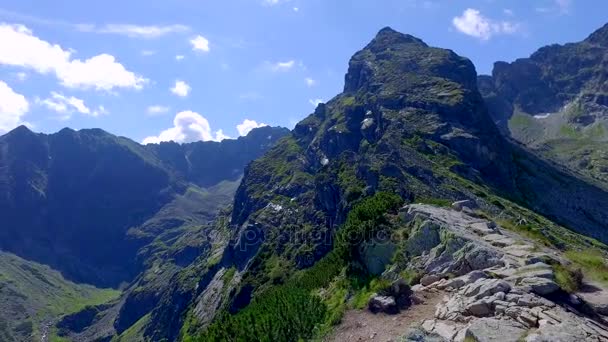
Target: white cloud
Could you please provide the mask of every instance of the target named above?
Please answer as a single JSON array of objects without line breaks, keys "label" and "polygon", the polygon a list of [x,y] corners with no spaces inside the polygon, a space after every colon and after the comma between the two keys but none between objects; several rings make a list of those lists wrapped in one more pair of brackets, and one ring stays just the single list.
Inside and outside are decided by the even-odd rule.
[{"label": "white cloud", "polygon": [[191,90],[191,88],[186,82],[179,80],[178,79],[175,83],[174,87],[170,89],[172,93],[178,96],[183,97],[187,97]]},{"label": "white cloud", "polygon": [[294,60],[288,60],[290,61],[272,63],[268,62],[266,62],[267,67],[272,71],[275,72],[283,72],[291,70],[296,64]]},{"label": "white cloud", "polygon": [[0,132],[4,132],[13,129],[22,122],[21,119],[29,110],[29,103],[23,95],[17,93],[4,82],[0,80]]},{"label": "white cloud", "polygon": [[312,106],[317,107],[319,104],[324,103],[324,100],[320,99],[310,99],[309,102]]},{"label": "white cloud", "polygon": [[154,50],[142,50],[141,53],[142,56],[151,56],[156,54],[157,52]]},{"label": "white cloud", "polygon": [[115,88],[128,88],[141,89],[148,80],[128,70],[111,55],[107,54],[102,54],[83,60],[71,58],[72,50],[65,50],[57,44],[52,44],[37,37],[25,26],[19,25],[0,24],[0,41],[4,42],[0,46],[0,64],[26,68],[44,74],[53,72],[64,86],[72,88],[91,88],[109,91]]},{"label": "white cloud", "polygon": [[482,15],[480,11],[476,9],[469,8],[464,11],[462,15],[453,18],[452,23],[457,30],[464,34],[484,40],[490,39],[493,35],[502,34],[511,34],[517,32],[519,29],[519,24],[507,21],[495,21]]},{"label": "white cloud", "polygon": [[147,108],[147,111],[148,115],[155,116],[165,114],[169,111],[170,108],[166,106],[158,105],[152,105]]},{"label": "white cloud", "polygon": [[161,37],[169,34],[189,32],[189,27],[182,25],[155,26],[157,25],[144,26],[129,24],[109,24],[101,27],[97,27],[89,25],[79,25],[81,31],[89,32],[90,31],[98,33],[117,34],[133,38],[137,38],[152,39]]},{"label": "white cloud", "polygon": [[75,112],[86,115],[96,117],[108,113],[106,109],[102,106],[99,106],[96,110],[92,110],[84,104],[84,100],[71,96],[68,97],[57,92],[51,92],[51,97],[41,100],[37,100],[36,102],[48,108],[48,109],[56,112],[62,114],[61,119],[66,120],[70,119],[72,114]]},{"label": "white cloud", "polygon": [[24,81],[28,78],[28,74],[24,72],[18,72],[14,74],[15,78],[20,81]]},{"label": "white cloud", "polygon": [[206,38],[200,35],[197,35],[197,36],[191,39],[190,42],[194,51],[210,52],[209,42]]},{"label": "white cloud", "polygon": [[175,58],[177,61],[180,61],[184,59],[186,57],[182,55],[176,55]]},{"label": "white cloud", "polygon": [[297,7],[293,7],[293,11],[296,12],[300,11],[299,10],[299,8]]},{"label": "white cloud", "polygon": [[157,136],[151,136],[144,139],[142,144],[159,143],[163,141],[174,141],[180,143],[185,143],[199,141],[219,141],[228,138],[221,129],[213,133],[207,119],[196,112],[190,111],[183,111],[178,113],[177,113],[173,121],[173,127],[170,128],[163,131]]},{"label": "white cloud", "polygon": [[237,125],[237,130],[240,136],[245,136],[252,130],[256,128],[263,127],[269,125],[262,123],[257,123],[255,120],[245,119],[242,123]]},{"label": "white cloud", "polygon": [[307,78],[305,78],[306,85],[309,87],[312,87],[316,85],[317,83],[317,81],[309,77]]}]

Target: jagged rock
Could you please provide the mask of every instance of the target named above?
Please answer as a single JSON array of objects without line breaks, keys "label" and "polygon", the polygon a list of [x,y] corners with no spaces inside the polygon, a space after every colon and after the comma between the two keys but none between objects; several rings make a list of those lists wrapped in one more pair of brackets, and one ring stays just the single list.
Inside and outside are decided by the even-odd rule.
[{"label": "jagged rock", "polygon": [[371,297],[368,303],[368,308],[371,312],[376,313],[382,312],[390,314],[396,314],[399,310],[395,298],[388,296],[382,296],[375,294],[371,296]]},{"label": "jagged rock", "polygon": [[481,299],[469,304],[466,308],[467,312],[472,315],[479,317],[484,317],[489,315],[493,312],[492,307],[490,302],[489,302],[485,299]]},{"label": "jagged rock", "polygon": [[561,288],[553,281],[545,278],[531,277],[529,278],[525,278],[520,281],[518,285],[522,287],[529,287],[531,291],[537,294],[542,295],[547,295],[559,290]]},{"label": "jagged rock", "polygon": [[477,209],[478,207],[476,203],[472,200],[464,200],[460,201],[457,201],[451,204],[453,209],[458,211],[462,211],[465,207],[471,209]]},{"label": "jagged rock", "polygon": [[406,252],[413,256],[421,255],[424,251],[429,251],[436,246],[441,242],[439,233],[440,227],[437,223],[430,221],[425,221],[415,230],[407,241]]},{"label": "jagged rock", "polygon": [[537,296],[533,294],[524,294],[523,296],[513,297],[512,303],[513,302],[517,303],[517,305],[531,308],[543,306],[546,307],[552,307],[556,305],[554,303],[544,298]]},{"label": "jagged rock", "polygon": [[442,278],[436,275],[432,274],[428,275],[426,275],[421,278],[420,283],[421,285],[426,286],[430,285],[442,279]]},{"label": "jagged rock", "polygon": [[479,284],[479,286],[474,287],[469,291],[465,291],[465,295],[467,295],[470,297],[474,296],[476,299],[480,299],[484,297],[487,297],[500,292],[506,293],[510,291],[511,287],[506,281],[497,279],[482,279],[481,281],[479,280],[471,285]]},{"label": "jagged rock", "polygon": [[450,279],[445,282],[439,286],[436,286],[441,289],[449,288],[458,289],[464,286],[472,283],[478,280],[487,278],[487,275],[482,271],[476,270],[464,275],[456,278]]},{"label": "jagged rock", "polygon": [[519,324],[506,320],[500,320],[492,318],[482,318],[474,321],[467,330],[466,337],[473,341],[484,342],[488,341],[517,342],[524,336],[527,330]]}]

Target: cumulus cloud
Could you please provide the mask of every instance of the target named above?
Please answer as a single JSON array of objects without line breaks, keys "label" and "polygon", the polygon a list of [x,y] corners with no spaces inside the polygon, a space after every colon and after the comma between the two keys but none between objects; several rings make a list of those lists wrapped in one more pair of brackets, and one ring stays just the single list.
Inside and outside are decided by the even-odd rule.
[{"label": "cumulus cloud", "polygon": [[4,82],[0,80],[0,132],[5,132],[14,128],[22,122],[21,118],[29,111],[29,103],[23,95],[17,93],[9,86]]},{"label": "cumulus cloud", "polygon": [[99,106],[96,110],[91,110],[84,102],[84,100],[71,96],[66,96],[57,92],[51,92],[51,97],[42,100],[38,99],[36,102],[57,113],[62,114],[61,119],[66,120],[71,118],[72,114],[76,112],[82,114],[95,117],[105,114],[107,114],[107,110],[103,106]]},{"label": "cumulus cloud", "polygon": [[220,130],[213,133],[207,119],[198,113],[191,111],[184,111],[177,113],[173,121],[173,127],[170,128],[163,131],[157,136],[151,136],[144,139],[142,143],[144,144],[159,143],[165,141],[172,141],[180,143],[185,143],[199,141],[218,141],[229,138]]},{"label": "cumulus cloud", "polygon": [[191,39],[190,42],[194,51],[209,52],[210,50],[209,44],[209,40],[204,37],[200,35],[197,35],[197,36]]},{"label": "cumulus cloud", "polygon": [[306,85],[309,87],[312,87],[316,85],[317,83],[317,81],[309,77],[307,78],[305,78]]},{"label": "cumulus cloud", "polygon": [[468,8],[463,13],[461,16],[454,17],[452,21],[453,26],[460,32],[470,36],[484,40],[489,40],[492,36],[500,34],[513,34],[519,30],[519,24],[508,21],[496,21],[482,15],[480,11],[476,9]]},{"label": "cumulus cloud", "polygon": [[257,123],[255,120],[245,119],[242,123],[237,125],[237,130],[240,136],[245,136],[252,130],[256,128],[263,127],[269,125],[262,123]]},{"label": "cumulus cloud", "polygon": [[179,80],[178,79],[175,83],[174,87],[173,87],[169,90],[174,94],[181,97],[187,97],[191,90],[191,88],[186,82]]},{"label": "cumulus cloud", "polygon": [[180,61],[184,59],[186,57],[182,55],[176,55],[175,58],[177,61]]},{"label": "cumulus cloud", "polygon": [[4,42],[0,46],[0,64],[20,67],[33,70],[41,74],[54,73],[63,85],[70,88],[77,88],[102,90],[109,91],[115,88],[128,88],[141,89],[148,80],[128,70],[111,55],[107,54],[100,54],[85,60],[73,59],[71,50],[64,50],[60,45],[52,44],[37,37],[26,27],[21,25],[0,24],[0,41]]},{"label": "cumulus cloud", "polygon": [[161,115],[164,114],[168,113],[168,112],[170,108],[166,106],[156,105],[152,105],[147,108],[147,114],[153,116]]},{"label": "cumulus cloud", "polygon": [[311,99],[310,98],[309,103],[316,108],[318,105],[324,102],[324,100],[320,99]]}]

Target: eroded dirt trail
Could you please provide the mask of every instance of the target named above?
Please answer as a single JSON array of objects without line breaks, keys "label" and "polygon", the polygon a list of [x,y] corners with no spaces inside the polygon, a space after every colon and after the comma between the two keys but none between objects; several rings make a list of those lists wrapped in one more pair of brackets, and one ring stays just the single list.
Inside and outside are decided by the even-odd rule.
[{"label": "eroded dirt trail", "polygon": [[367,310],[350,310],[346,312],[341,322],[334,330],[331,335],[326,338],[325,341],[378,341],[383,342],[398,341],[410,327],[416,326],[425,320],[434,318],[436,306],[441,300],[444,295],[440,290],[435,292],[425,292],[422,298],[424,298],[424,303],[412,306],[396,315],[390,315],[382,313],[374,314]]}]

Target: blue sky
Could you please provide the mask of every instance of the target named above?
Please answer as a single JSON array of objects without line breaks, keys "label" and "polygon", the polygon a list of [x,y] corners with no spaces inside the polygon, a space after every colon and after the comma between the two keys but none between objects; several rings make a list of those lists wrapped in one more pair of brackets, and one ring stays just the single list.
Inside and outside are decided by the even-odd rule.
[{"label": "blue sky", "polygon": [[313,111],[315,102],[329,99],[341,91],[350,56],[365,45],[384,25],[414,35],[432,45],[451,49],[473,61],[479,73],[490,73],[493,62],[527,56],[543,45],[581,40],[608,21],[608,2],[591,0],[515,0],[509,1],[489,0],[467,1],[401,0],[128,0],[86,1],[0,0],[0,133],[23,123],[40,132],[54,132],[66,126],[77,129],[95,127],[142,142],[210,140],[240,136],[256,125],[266,124],[290,127]]}]

